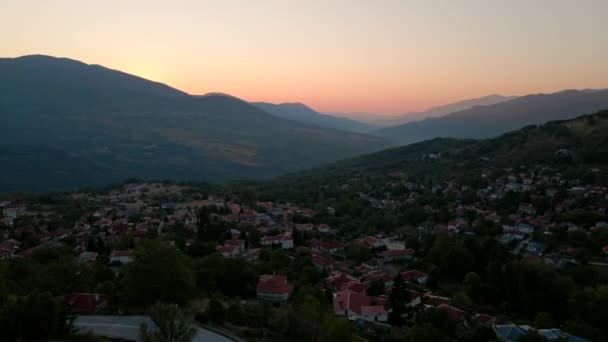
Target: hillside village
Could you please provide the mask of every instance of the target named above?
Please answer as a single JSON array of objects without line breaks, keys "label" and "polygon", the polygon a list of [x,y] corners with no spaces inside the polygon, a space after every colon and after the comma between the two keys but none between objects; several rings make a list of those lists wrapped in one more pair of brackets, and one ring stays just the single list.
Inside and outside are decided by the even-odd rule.
[{"label": "hillside village", "polygon": [[[608,188],[589,179],[570,179],[549,166],[514,166],[510,168],[497,168],[488,163],[479,176],[479,187],[449,181],[436,184],[412,181],[393,173],[379,186],[376,180],[372,191],[362,178],[334,185],[350,195],[358,209],[373,210],[380,216],[397,215],[394,222],[354,231],[348,229],[358,219],[339,205],[308,206],[259,198],[246,190],[209,189],[203,186],[166,183],[131,182],[108,190],[28,196],[16,195],[6,196],[0,203],[0,258],[10,266],[58,249],[74,260],[66,268],[67,273],[85,265],[96,265],[96,285],[83,285],[74,274],[67,280],[73,292],[55,293],[72,312],[80,314],[137,311],[137,306],[119,298],[118,284],[134,259],[141,258],[137,251],[144,241],[155,240],[191,259],[209,258],[235,260],[252,272],[239,289],[232,294],[219,287],[206,289],[220,292],[225,299],[201,309],[197,319],[214,321],[218,310],[230,309],[234,298],[247,299],[245,306],[273,303],[267,310],[281,311],[297,304],[299,292],[310,288],[325,295],[335,318],[351,321],[359,336],[369,339],[389,338],[422,326],[424,319],[447,320],[447,333],[460,339],[464,336],[489,334],[502,341],[518,341],[524,336],[539,335],[548,341],[583,341],[606,336],[605,326],[595,328],[578,324],[584,315],[593,315],[593,310],[581,313],[562,307],[546,306],[541,299],[526,309],[514,307],[507,294],[489,290],[493,266],[500,274],[508,264],[523,272],[528,268],[551,271],[550,279],[568,282],[568,292],[576,288],[589,288],[606,281],[608,272]],[[228,315],[219,324],[246,337],[253,322]],[[569,306],[568,293],[553,294],[543,300],[550,301],[563,294],[562,303]],[[530,286],[531,295],[542,289],[542,284]],[[589,170],[591,175],[607,172],[599,167]],[[599,288],[595,294],[605,300],[606,291]],[[208,279],[197,279],[197,287],[207,283]],[[266,322],[266,328],[272,330],[271,322]]]}]

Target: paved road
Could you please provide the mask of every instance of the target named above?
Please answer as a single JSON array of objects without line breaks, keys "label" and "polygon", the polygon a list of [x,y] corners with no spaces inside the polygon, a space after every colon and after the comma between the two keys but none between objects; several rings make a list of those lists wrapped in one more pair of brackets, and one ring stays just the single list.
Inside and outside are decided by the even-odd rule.
[{"label": "paved road", "polygon": [[[153,324],[149,317],[145,316],[121,316],[99,315],[77,316],[73,323],[76,328],[82,331],[89,331],[95,335],[111,338],[122,339],[130,341],[138,341],[139,328],[141,323],[147,323],[149,326]],[[197,328],[197,334],[192,342],[232,342],[232,340],[216,333],[205,329]]]}]

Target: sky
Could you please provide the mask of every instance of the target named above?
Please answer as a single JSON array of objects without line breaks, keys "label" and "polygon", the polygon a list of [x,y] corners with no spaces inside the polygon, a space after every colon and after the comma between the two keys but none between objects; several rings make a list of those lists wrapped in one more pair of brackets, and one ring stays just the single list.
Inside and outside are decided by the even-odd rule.
[{"label": "sky", "polygon": [[120,70],[167,84],[192,94],[223,92],[251,101],[286,102],[303,102],[322,112],[360,112],[396,115],[464,99],[493,94],[520,95],[576,88],[608,88],[608,0],[376,0],[311,0],[303,1],[281,0],[172,0],[0,0],[0,57],[14,57],[31,54],[42,54],[71,58]]}]

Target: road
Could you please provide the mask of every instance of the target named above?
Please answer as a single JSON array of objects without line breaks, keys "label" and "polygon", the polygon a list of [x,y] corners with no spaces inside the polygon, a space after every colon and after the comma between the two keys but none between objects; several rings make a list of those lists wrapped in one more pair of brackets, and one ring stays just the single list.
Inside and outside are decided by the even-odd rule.
[{"label": "road", "polygon": [[[76,328],[84,332],[89,331],[95,335],[111,338],[128,340],[129,341],[139,341],[138,337],[140,324],[146,322],[149,326],[153,324],[149,317],[145,316],[123,316],[101,315],[88,315],[84,316],[77,316],[73,323]],[[192,342],[234,342],[228,338],[211,331],[200,328],[197,328],[197,334]]]}]

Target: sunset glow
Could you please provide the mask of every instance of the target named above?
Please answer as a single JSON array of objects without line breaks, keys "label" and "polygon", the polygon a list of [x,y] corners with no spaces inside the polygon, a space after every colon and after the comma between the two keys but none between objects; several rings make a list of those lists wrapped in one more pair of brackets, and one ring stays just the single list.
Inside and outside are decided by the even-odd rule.
[{"label": "sunset glow", "polygon": [[320,111],[331,112],[364,112],[397,114],[463,99],[495,93],[509,95],[556,91],[567,88],[608,88],[608,0],[559,1],[555,0],[465,1],[340,1],[336,0],[322,1],[134,1],[3,0],[0,13],[0,57],[13,57],[30,54],[44,54],[75,59],[92,64],[99,64],[165,83],[192,94],[223,92],[251,101],[288,102],[303,102]]}]

